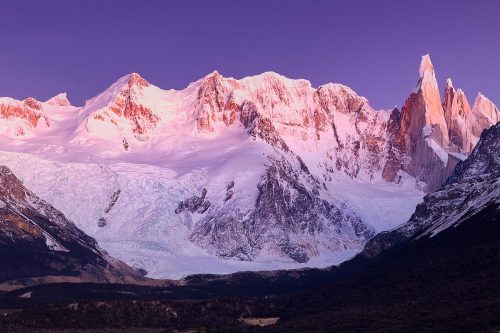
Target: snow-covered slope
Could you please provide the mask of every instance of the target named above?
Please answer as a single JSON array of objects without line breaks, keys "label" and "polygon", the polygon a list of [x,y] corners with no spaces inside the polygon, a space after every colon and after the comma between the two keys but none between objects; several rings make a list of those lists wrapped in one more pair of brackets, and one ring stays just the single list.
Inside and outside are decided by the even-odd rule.
[{"label": "snow-covered slope", "polygon": [[[435,133],[447,133],[449,127],[440,101],[432,65],[428,56],[421,66],[422,77],[416,97],[423,96],[422,113],[427,121],[407,121],[410,109],[374,111],[366,100],[344,85],[331,83],[314,89],[307,80],[292,80],[271,72],[238,80],[223,77],[216,71],[180,90],[164,90],[154,86],[135,73],[125,76],[80,108],[70,106],[64,94],[41,104],[40,117],[45,117],[50,127],[31,126],[33,135],[17,136],[6,130],[0,140],[0,163],[7,165],[38,195],[58,208],[113,255],[132,265],[146,269],[152,277],[177,277],[193,273],[225,273],[235,271],[333,265],[357,253],[375,233],[392,228],[407,220],[422,197],[426,179],[416,176],[435,165],[444,178],[441,159],[448,159],[452,148]],[[405,148],[417,139],[428,147],[423,154]],[[11,120],[26,121],[14,112],[4,125],[9,129]],[[421,161],[411,169],[406,166],[412,160]]]}]

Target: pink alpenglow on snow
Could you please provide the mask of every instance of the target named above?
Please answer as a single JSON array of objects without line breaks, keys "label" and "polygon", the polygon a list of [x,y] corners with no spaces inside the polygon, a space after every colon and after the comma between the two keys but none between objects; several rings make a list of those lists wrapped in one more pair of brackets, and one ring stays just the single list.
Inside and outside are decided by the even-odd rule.
[{"label": "pink alpenglow on snow", "polygon": [[498,108],[480,94],[471,110],[464,93],[448,80],[442,102],[430,56],[422,57],[418,83],[401,110],[373,110],[368,100],[345,85],[334,83],[313,87],[309,81],[289,79],[272,71],[236,80],[214,72],[180,90],[163,90],[135,73],[123,77],[81,107],[72,106],[64,93],[45,101],[0,98],[0,164],[5,164],[34,192],[63,213],[111,254],[133,266],[144,268],[151,277],[179,277],[194,273],[225,273],[237,271],[305,267],[324,267],[341,262],[358,253],[375,233],[393,228],[408,220],[426,191],[440,187],[458,161],[466,157],[475,145],[480,132],[498,118]]}]

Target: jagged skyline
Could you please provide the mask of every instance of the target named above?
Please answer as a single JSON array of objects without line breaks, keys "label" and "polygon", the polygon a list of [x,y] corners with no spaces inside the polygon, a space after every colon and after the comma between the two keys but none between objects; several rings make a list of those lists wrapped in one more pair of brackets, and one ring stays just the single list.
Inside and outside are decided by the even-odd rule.
[{"label": "jagged skyline", "polygon": [[[96,1],[69,4],[57,1],[45,3],[31,2],[30,6],[12,1],[3,1],[0,5],[0,36],[8,47],[0,49],[0,68],[6,80],[0,81],[0,95],[23,99],[30,96],[43,101],[65,90],[74,105],[83,105],[85,100],[96,95],[120,76],[135,71],[159,87],[180,89],[216,69],[224,76],[239,78],[274,71],[291,78],[305,78],[315,86],[331,82],[346,84],[368,99],[375,108],[401,107],[414,82],[414,64],[424,53],[430,53],[435,66],[439,68],[438,83],[442,87],[449,76],[469,97],[481,92],[498,104],[500,98],[498,84],[500,48],[494,42],[498,30],[494,22],[499,3],[492,1],[458,3],[446,1],[435,3],[425,1],[408,11],[408,5],[395,1],[373,3],[353,2],[346,4],[334,2],[292,2],[285,8],[278,2],[254,2],[248,5],[225,2],[210,3],[192,2],[183,3],[141,2],[140,6],[131,1],[101,3]],[[481,15],[472,19],[469,14],[480,8]]]},{"label": "jagged skyline", "polygon": [[478,141],[482,131],[498,122],[500,110],[484,97],[471,108],[462,92],[448,84],[442,104],[433,66],[429,55],[421,58],[419,77],[403,108],[375,111],[366,100],[344,84],[328,84],[315,89],[306,80],[293,80],[272,72],[237,80],[213,72],[182,90],[163,90],[135,73],[122,77],[82,107],[71,106],[63,94],[44,102],[0,97],[0,114],[3,118],[0,132],[0,160],[31,188],[45,197],[114,256],[131,265],[139,265],[153,276],[175,278],[191,274],[313,266],[322,267],[340,262],[353,255],[377,232],[390,229],[406,221],[426,191],[438,189],[460,161],[465,160]]}]

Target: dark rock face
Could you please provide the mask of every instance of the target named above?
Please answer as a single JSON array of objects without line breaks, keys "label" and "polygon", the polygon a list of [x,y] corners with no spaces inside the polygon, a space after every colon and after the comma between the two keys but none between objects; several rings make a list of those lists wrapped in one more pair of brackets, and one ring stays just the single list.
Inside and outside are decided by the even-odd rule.
[{"label": "dark rock face", "polygon": [[[265,234],[270,225],[280,231],[277,244],[281,251],[297,262],[307,262],[310,255],[314,254],[315,249],[310,249],[290,239],[290,235],[299,234],[308,235],[338,233],[340,238],[340,230],[345,226],[350,229],[358,239],[368,239],[373,235],[373,231],[363,224],[361,220],[355,216],[346,215],[339,209],[319,197],[317,185],[313,183],[300,183],[300,176],[284,161],[275,161],[274,165],[269,167],[266,174],[258,186],[259,194],[257,200],[254,218],[254,226],[259,234]],[[310,191],[306,186],[311,184],[315,186]],[[323,219],[328,220],[327,224],[323,223]],[[272,242],[271,238],[265,241]],[[275,238],[274,234],[269,237]]]},{"label": "dark rock face", "polygon": [[202,214],[210,207],[211,203],[205,199],[207,193],[207,189],[205,187],[202,191],[201,196],[194,196],[185,200],[181,201],[178,206],[175,210],[175,213],[178,214],[184,211],[188,211],[192,213],[196,212]]},{"label": "dark rock face", "polygon": [[496,211],[500,218],[500,122],[496,125],[482,132],[481,138],[474,150],[466,160],[459,163],[452,174],[440,189],[425,196],[423,202],[418,205],[410,220],[395,230],[379,234],[367,243],[363,254],[369,257],[374,256],[387,249],[403,241],[432,236],[448,228],[456,226],[469,217],[488,207]]},{"label": "dark rock face", "polygon": [[500,175],[500,123],[497,124],[482,132],[480,140],[472,153],[465,161],[459,163],[451,176],[447,180],[446,185],[457,183],[470,177],[475,177],[481,175],[489,176],[487,178],[498,178]]},{"label": "dark rock face", "polygon": [[396,140],[396,136],[397,136],[400,130],[401,122],[401,111],[396,108],[392,110],[387,127],[387,136],[389,144],[386,146],[387,152],[387,159],[382,171],[382,176],[386,181],[393,182],[398,182],[398,172],[403,169],[404,165],[404,153],[402,149],[402,142]]},{"label": "dark rock face", "polygon": [[105,213],[109,213],[113,207],[116,203],[120,196],[121,192],[121,190],[119,189],[112,194],[111,199],[109,205],[105,210]]},{"label": "dark rock face", "polygon": [[113,193],[110,199],[110,202],[108,206],[104,211],[104,216],[100,217],[97,223],[99,228],[100,226],[101,228],[107,226],[108,224],[107,220],[105,216],[110,212],[120,197],[121,191],[120,189],[119,189],[114,192]]},{"label": "dark rock face", "polygon": [[234,194],[234,189],[233,191],[234,185],[234,181],[231,181],[227,186],[226,190],[226,194],[224,200],[224,202],[226,202],[232,198]]},{"label": "dark rock face", "polygon": [[101,227],[105,227],[107,225],[107,221],[106,218],[102,217],[98,220],[98,226]]},{"label": "dark rock face", "polygon": [[25,188],[6,166],[0,166],[0,254],[3,258],[0,262],[0,281],[55,275],[83,276],[86,280],[100,282],[118,282],[133,281],[140,276],[128,266],[112,258],[98,246],[96,241],[82,232],[60,212]]},{"label": "dark rock face", "polygon": [[128,141],[124,138],[123,137],[122,143],[124,150],[127,151],[129,150],[129,145]]},{"label": "dark rock face", "polygon": [[[319,194],[319,183],[299,168],[295,168],[285,159],[270,159],[271,163],[258,185],[258,195],[255,205],[245,212],[234,210],[229,206],[216,211],[212,211],[197,224],[191,236],[192,241],[220,257],[244,260],[253,260],[264,247],[269,252],[284,255],[298,262],[307,262],[311,256],[317,256],[322,246],[339,249],[348,244],[356,243],[361,244],[374,235],[374,231],[368,227],[354,214],[340,209],[322,199]],[[324,239],[313,243],[312,239]]]},{"label": "dark rock face", "polygon": [[255,121],[252,123],[252,127],[248,129],[249,134],[255,138],[259,138],[266,142],[272,146],[285,152],[289,152],[289,148],[285,141],[281,137],[278,133],[271,119],[264,117],[257,117]]},{"label": "dark rock face", "polygon": [[[109,111],[104,111],[97,113],[92,116],[92,121],[98,121],[109,122],[118,127],[115,117],[122,117],[130,123],[133,135],[139,141],[143,141],[149,137],[152,131],[157,125],[161,118],[150,108],[141,104],[140,99],[143,93],[143,89],[151,85],[136,73],[132,73],[129,77],[126,85],[109,107]],[[127,151],[130,146],[126,139],[122,141],[123,148]]]}]

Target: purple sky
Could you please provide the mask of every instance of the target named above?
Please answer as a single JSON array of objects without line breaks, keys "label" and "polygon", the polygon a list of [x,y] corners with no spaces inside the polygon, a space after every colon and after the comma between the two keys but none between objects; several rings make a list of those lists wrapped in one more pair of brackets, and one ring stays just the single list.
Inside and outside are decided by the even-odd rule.
[{"label": "purple sky", "polygon": [[472,105],[478,90],[500,105],[500,1],[435,1],[355,1],[287,1],[283,0],[243,1],[123,1],[90,0],[80,1],[42,1],[0,0],[0,95],[22,99],[30,95],[42,101],[65,90],[73,104],[80,105],[103,90],[120,77],[131,72],[138,72],[150,82],[162,88],[181,88],[216,69],[223,75],[239,78],[271,70],[292,78],[306,78],[315,86],[330,82],[343,82],[368,99],[375,108],[401,106],[417,79],[421,54],[430,53],[442,91],[446,77],[451,77],[456,88],[462,87]]}]

